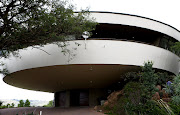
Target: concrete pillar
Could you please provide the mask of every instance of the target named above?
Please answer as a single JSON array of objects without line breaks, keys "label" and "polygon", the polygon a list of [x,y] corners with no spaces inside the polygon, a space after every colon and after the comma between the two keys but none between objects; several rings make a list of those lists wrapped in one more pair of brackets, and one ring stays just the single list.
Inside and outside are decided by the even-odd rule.
[{"label": "concrete pillar", "polygon": [[54,103],[55,107],[69,107],[70,105],[70,91],[63,91],[59,92],[55,92],[54,97]]},{"label": "concrete pillar", "polygon": [[66,96],[65,107],[70,107],[70,91],[66,91]]}]

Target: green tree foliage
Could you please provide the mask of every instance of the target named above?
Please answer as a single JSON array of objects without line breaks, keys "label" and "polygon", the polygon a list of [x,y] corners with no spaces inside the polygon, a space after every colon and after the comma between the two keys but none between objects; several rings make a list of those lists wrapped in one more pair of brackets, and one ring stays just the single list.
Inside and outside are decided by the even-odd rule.
[{"label": "green tree foliage", "polygon": [[171,45],[171,51],[174,51],[179,57],[180,55],[180,42],[176,42],[172,47]]},{"label": "green tree foliage", "polygon": [[24,107],[24,101],[22,100],[20,100],[18,106],[19,107]]},{"label": "green tree foliage", "polygon": [[12,102],[10,107],[13,108],[15,106],[14,102],[13,104]]},{"label": "green tree foliage", "polygon": [[117,103],[112,110],[113,112],[113,114],[120,115],[118,114],[137,115],[167,115],[169,114],[166,108],[161,107],[156,101],[152,100],[153,95],[156,91],[156,87],[155,86],[160,83],[165,84],[167,79],[169,79],[169,77],[167,77],[166,73],[155,73],[155,70],[152,69],[153,63],[151,62],[147,62],[146,64],[145,62],[141,73],[142,74],[133,72],[133,73],[127,75],[126,77],[127,81],[131,81],[125,85],[123,89],[124,93],[125,94],[121,95],[118,101],[118,105]]},{"label": "green tree foliage", "polygon": [[0,109],[9,108],[13,108],[14,107],[14,103],[9,104],[9,102],[7,105],[3,105],[3,103],[4,102],[0,101]]},{"label": "green tree foliage", "polygon": [[18,107],[30,107],[30,101],[27,99],[25,102],[22,100],[19,101]]},{"label": "green tree foliage", "polygon": [[156,87],[158,77],[156,73],[155,75],[155,70],[153,70],[152,65],[153,67],[153,63],[148,61],[147,64],[146,62],[142,68],[142,76],[140,80],[141,83],[143,88],[142,96],[144,97],[144,102],[145,100],[144,104],[146,101],[146,100],[150,100],[151,99],[153,94],[154,94],[156,90],[155,85]]},{"label": "green tree foliage", "polygon": [[8,109],[9,107],[10,109],[10,104],[9,103],[6,105]]},{"label": "green tree foliage", "polygon": [[165,109],[160,109],[162,108],[158,106],[156,102],[150,99],[146,100],[145,104],[144,101],[144,96],[142,96],[143,90],[144,92],[143,88],[144,88],[142,84],[138,82],[130,82],[126,84],[123,90],[124,90],[124,95],[121,96],[118,101],[118,104],[114,106],[113,110],[113,114],[118,115],[122,115],[120,114],[127,115],[167,115],[167,113]]},{"label": "green tree foliage", "polygon": [[180,106],[180,75],[176,75],[178,76],[174,77],[173,82],[173,88],[174,90],[172,100],[173,104]]},{"label": "green tree foliage", "polygon": [[0,106],[2,106],[3,102],[1,100],[0,102]]},{"label": "green tree foliage", "polygon": [[169,94],[171,97],[171,102],[169,102],[169,105],[174,113],[178,115],[180,114],[180,75],[176,75],[175,77],[174,75],[173,82],[172,81],[171,85],[166,85],[166,88],[165,89],[168,94],[169,92]]},{"label": "green tree foliage", "polygon": [[[58,44],[58,41],[63,41],[70,40],[69,38],[74,39],[80,37],[84,31],[90,31],[94,30],[97,23],[94,22],[94,19],[90,18],[88,11],[83,11],[79,13],[73,13],[74,7],[69,3],[59,0],[7,0],[1,0],[0,3],[0,58],[5,57],[5,58],[9,56],[10,52],[17,57],[19,49],[26,48],[30,46],[34,48],[40,49],[40,47],[33,47],[36,45],[42,46],[48,43],[52,43],[56,44],[60,47],[65,47],[67,44],[62,45]],[[0,72],[5,75],[9,74],[7,69],[4,67]],[[0,66],[4,66],[2,62],[0,62]],[[70,35],[75,37],[69,37]]]},{"label": "green tree foliage", "polygon": [[30,107],[30,101],[27,99],[24,104],[24,107]]},{"label": "green tree foliage", "polygon": [[157,79],[157,85],[162,85],[162,86],[166,85],[167,80],[168,81],[171,81],[172,80],[174,76],[170,75],[169,76],[167,72],[162,72],[164,73],[160,72],[158,72],[156,73],[158,78]]},{"label": "green tree foliage", "polygon": [[9,52],[28,47],[28,46],[41,45],[58,41],[63,41],[69,35],[73,35],[77,37],[80,37],[84,31],[91,31],[95,28],[96,24],[93,19],[88,18],[88,13],[85,11],[80,12],[82,13],[78,13],[74,14],[73,9],[74,9],[73,5],[66,3],[68,2],[63,2],[59,0],[55,0],[51,1],[47,0],[1,0],[0,3],[0,51],[1,56],[6,57]]},{"label": "green tree foliage", "polygon": [[43,106],[44,107],[53,107],[53,100],[51,100],[51,102],[50,100],[48,104]]}]

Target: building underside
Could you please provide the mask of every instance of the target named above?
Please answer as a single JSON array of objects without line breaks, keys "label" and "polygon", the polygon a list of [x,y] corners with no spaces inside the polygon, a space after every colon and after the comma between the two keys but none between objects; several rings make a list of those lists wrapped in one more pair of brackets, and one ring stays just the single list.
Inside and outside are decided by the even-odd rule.
[{"label": "building underside", "polygon": [[141,17],[122,14],[108,13],[94,12],[90,14],[97,19],[96,20],[99,24],[93,32],[92,30],[92,36],[85,41],[83,38],[76,38],[72,36],[66,43],[68,44],[66,48],[59,47],[55,44],[64,44],[63,42],[54,43],[48,44],[41,48],[42,50],[35,49],[31,47],[20,50],[20,54],[21,58],[12,57],[6,61],[10,75],[4,77],[3,80],[7,83],[14,86],[26,89],[40,91],[51,92],[55,93],[55,107],[84,106],[92,106],[100,104],[101,100],[104,100],[109,94],[112,91],[111,86],[116,83],[119,88],[123,85],[123,75],[128,72],[137,71],[141,70],[140,66],[143,66],[144,62],[151,61],[153,62],[153,67],[158,71],[165,71],[171,74],[175,74],[179,73],[179,59],[178,54],[170,49],[173,43],[180,41],[180,32],[174,28],[166,24],[154,20]]}]

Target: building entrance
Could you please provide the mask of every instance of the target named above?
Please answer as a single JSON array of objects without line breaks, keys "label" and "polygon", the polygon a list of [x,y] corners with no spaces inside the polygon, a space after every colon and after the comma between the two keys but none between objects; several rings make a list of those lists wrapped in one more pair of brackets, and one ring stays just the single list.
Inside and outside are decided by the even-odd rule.
[{"label": "building entrance", "polygon": [[70,106],[89,106],[89,90],[73,90],[71,91],[70,92]]}]

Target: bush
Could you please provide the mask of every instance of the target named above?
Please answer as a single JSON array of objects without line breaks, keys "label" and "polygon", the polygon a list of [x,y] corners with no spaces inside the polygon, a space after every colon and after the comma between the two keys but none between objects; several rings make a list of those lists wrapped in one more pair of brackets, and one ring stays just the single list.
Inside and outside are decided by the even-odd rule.
[{"label": "bush", "polygon": [[53,107],[54,105],[53,104],[53,100],[52,100],[47,103],[49,104],[42,106],[45,107]]},{"label": "bush", "polygon": [[130,82],[126,84],[124,88],[124,95],[118,100],[118,104],[114,106],[113,111],[112,109],[113,114],[120,115],[120,114],[125,115],[137,115],[141,114],[146,115],[157,115],[158,112],[158,115],[165,115],[168,113],[165,110],[160,108],[157,103],[153,100],[146,100],[146,103],[142,103],[145,102],[141,99],[143,99],[142,94],[141,96],[143,87],[140,83],[136,82]]},{"label": "bush", "polygon": [[176,105],[171,102],[170,101],[169,105],[174,113],[175,115],[179,115],[180,111],[180,105]]},{"label": "bush", "polygon": [[172,104],[175,104],[176,106],[180,106],[180,75],[178,75],[174,77],[172,85],[173,94],[172,99]]},{"label": "bush", "polygon": [[143,100],[144,102],[142,103],[146,103],[146,100],[150,100],[151,99],[153,94],[155,93],[156,89],[155,85],[156,87],[158,77],[156,73],[155,75],[155,69],[154,71],[152,67],[153,63],[151,62],[147,62],[147,64],[146,62],[142,68],[143,73],[142,71],[142,78],[141,76],[140,83],[142,84],[143,88],[142,97],[143,95]]},{"label": "bush", "polygon": [[[135,73],[128,74],[127,81],[131,81],[124,86],[124,95],[119,98],[118,103],[119,104],[115,105],[112,111],[113,114],[121,115],[119,114],[126,115],[149,115],[167,115],[168,113],[165,108],[161,107],[156,101],[152,100],[151,100],[153,95],[157,90],[155,86],[160,83],[166,83],[166,79],[163,75],[167,76],[166,75],[168,74],[159,74],[161,73],[156,74],[152,67],[153,63],[151,62],[146,62],[142,68],[142,72],[141,75],[137,74],[137,72],[135,76]],[[138,75],[139,77],[139,78],[137,77]],[[130,79],[133,78],[132,80]]]}]

